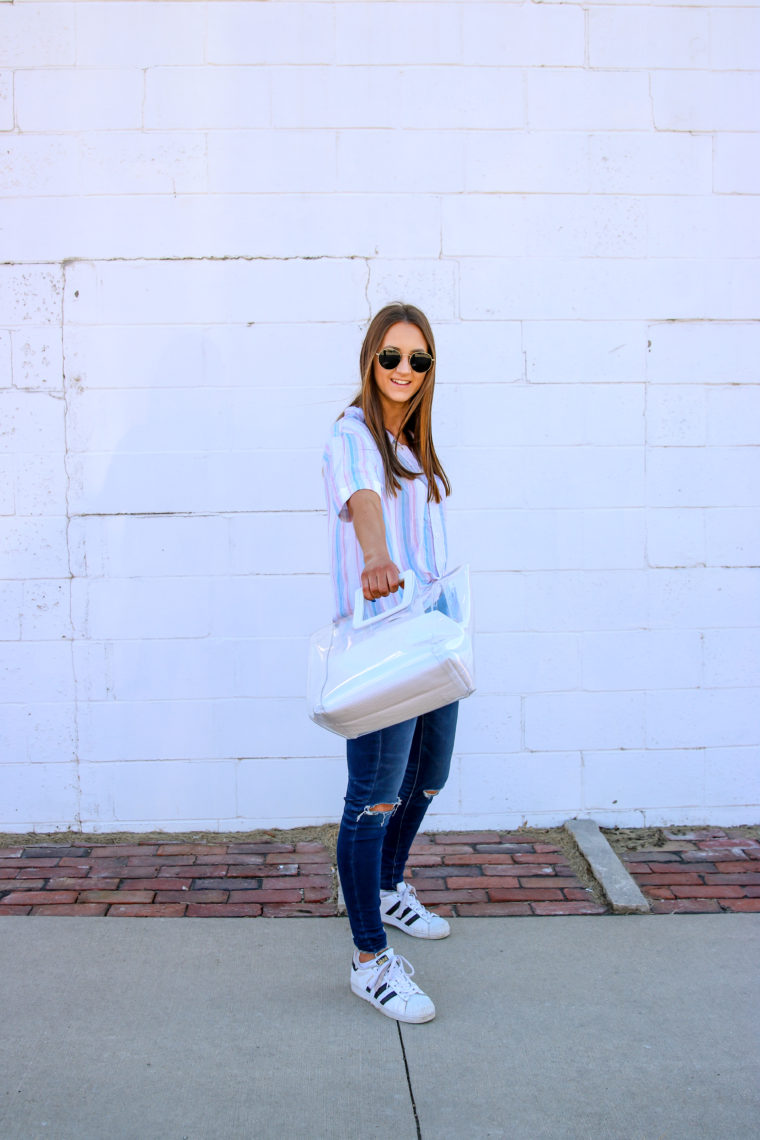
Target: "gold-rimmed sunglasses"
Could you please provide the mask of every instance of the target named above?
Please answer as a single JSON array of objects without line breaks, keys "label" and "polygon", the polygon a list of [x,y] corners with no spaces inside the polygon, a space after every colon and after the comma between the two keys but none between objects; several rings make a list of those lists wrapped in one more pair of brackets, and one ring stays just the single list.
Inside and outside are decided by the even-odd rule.
[{"label": "gold-rimmed sunglasses", "polygon": [[417,350],[409,354],[402,354],[396,347],[386,347],[376,353],[380,366],[385,370],[391,371],[397,368],[405,355],[409,361],[410,368],[416,373],[422,374],[428,371],[434,362],[434,357],[426,351]]}]

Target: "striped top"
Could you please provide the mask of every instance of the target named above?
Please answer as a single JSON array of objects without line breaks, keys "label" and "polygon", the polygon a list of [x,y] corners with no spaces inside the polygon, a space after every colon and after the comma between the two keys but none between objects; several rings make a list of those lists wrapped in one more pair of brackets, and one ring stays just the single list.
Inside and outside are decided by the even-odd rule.
[{"label": "striped top", "polygon": [[[362,552],[348,515],[347,501],[360,488],[375,491],[381,499],[390,559],[401,569],[412,569],[421,582],[430,582],[446,573],[447,549],[444,499],[439,503],[427,501],[427,481],[410,449],[399,443],[398,454],[405,467],[421,472],[417,478],[401,480],[401,488],[395,496],[387,495],[381,456],[359,408],[349,407],[334,425],[323,455],[323,473],[328,511],[330,555],[336,619],[353,613],[355,592],[361,585],[361,574],[364,564]],[[365,615],[369,616],[394,606],[395,598],[385,598],[366,605]]]}]

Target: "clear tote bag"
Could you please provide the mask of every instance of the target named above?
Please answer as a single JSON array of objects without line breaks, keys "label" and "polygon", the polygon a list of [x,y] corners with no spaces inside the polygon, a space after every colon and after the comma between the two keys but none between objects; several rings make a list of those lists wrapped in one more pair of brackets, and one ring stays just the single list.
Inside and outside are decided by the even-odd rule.
[{"label": "clear tote bag", "polygon": [[310,719],[348,740],[396,724],[471,695],[475,687],[473,657],[469,567],[465,565],[429,584],[421,584],[410,570],[400,573],[404,583],[397,606],[379,615],[365,618],[362,591],[358,589],[353,616],[343,618],[318,631],[311,637],[308,666],[307,703]]}]

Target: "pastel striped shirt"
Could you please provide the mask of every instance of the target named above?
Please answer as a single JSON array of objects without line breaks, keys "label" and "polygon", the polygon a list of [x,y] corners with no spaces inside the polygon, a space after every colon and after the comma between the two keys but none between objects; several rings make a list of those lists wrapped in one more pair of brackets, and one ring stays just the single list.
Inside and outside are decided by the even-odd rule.
[{"label": "pastel striped shirt", "polygon": [[[427,501],[427,481],[410,449],[399,444],[398,455],[405,467],[420,474],[415,479],[401,479],[401,488],[394,497],[386,492],[382,459],[360,408],[350,407],[334,425],[323,455],[323,472],[328,512],[330,555],[336,618],[353,613],[355,592],[361,585],[361,574],[364,564],[362,552],[348,514],[347,501],[359,489],[370,489],[381,498],[389,555],[399,569],[412,569],[422,582],[430,582],[446,573],[447,547],[444,499],[439,503]],[[367,605],[365,611],[368,616],[391,607],[396,599],[380,599]]]}]

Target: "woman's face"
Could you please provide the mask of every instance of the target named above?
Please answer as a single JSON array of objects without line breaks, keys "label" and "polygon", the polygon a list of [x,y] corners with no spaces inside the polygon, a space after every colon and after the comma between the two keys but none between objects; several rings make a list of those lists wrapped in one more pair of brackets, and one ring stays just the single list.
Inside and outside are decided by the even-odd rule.
[{"label": "woman's face", "polygon": [[425,339],[417,326],[406,322],[400,322],[393,325],[387,330],[378,351],[392,347],[397,349],[402,355],[398,366],[390,371],[382,368],[376,354],[373,364],[373,375],[380,397],[386,425],[390,426],[403,415],[404,407],[420,389],[425,381],[427,374],[415,372],[410,368],[409,357],[415,351],[427,352],[428,348]]}]

